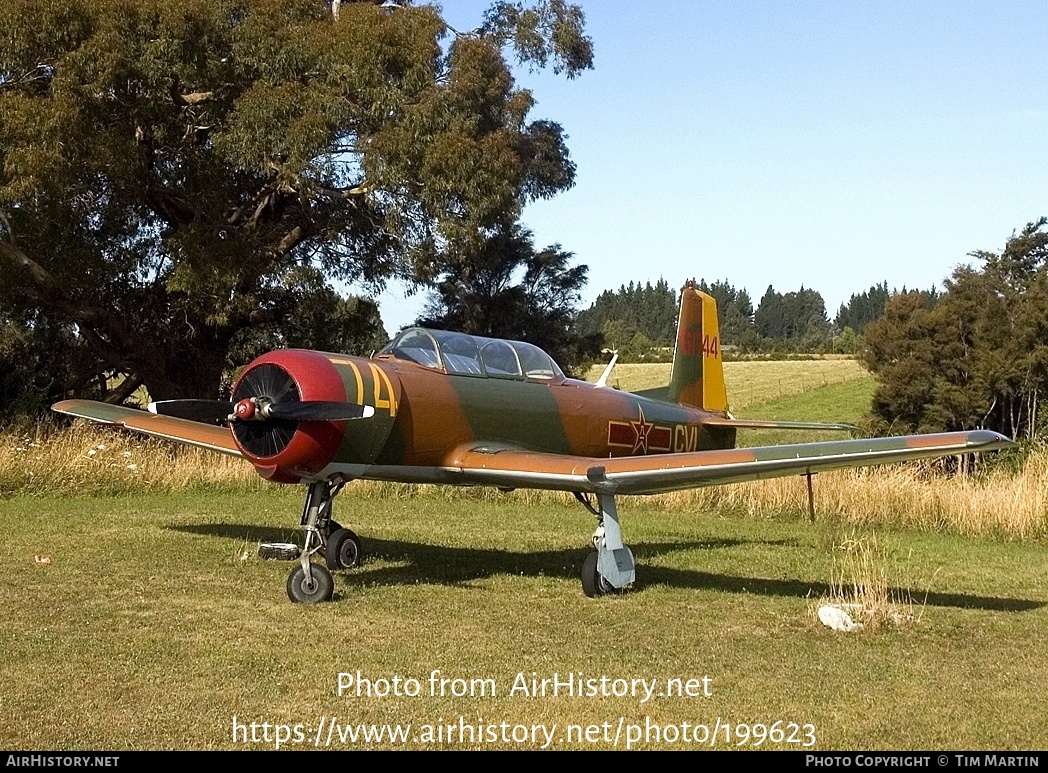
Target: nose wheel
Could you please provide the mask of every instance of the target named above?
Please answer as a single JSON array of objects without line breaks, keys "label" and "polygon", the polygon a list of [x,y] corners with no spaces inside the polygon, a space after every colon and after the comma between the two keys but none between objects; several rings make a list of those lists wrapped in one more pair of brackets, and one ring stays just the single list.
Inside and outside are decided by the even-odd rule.
[{"label": "nose wheel", "polygon": [[301,566],[296,566],[289,576],[287,583],[287,592],[291,602],[306,603],[317,603],[331,600],[334,588],[333,577],[327,569],[318,564],[310,564],[308,571]]},{"label": "nose wheel", "polygon": [[[359,537],[352,531],[343,527],[331,518],[331,506],[333,498],[341,489],[345,481],[339,478],[332,481],[319,481],[309,484],[302,519],[305,537],[298,564],[290,573],[287,583],[287,591],[290,601],[298,603],[316,603],[332,600],[334,583],[331,572],[358,566],[364,557]],[[312,561],[313,556],[319,554],[324,560],[327,566]]]}]

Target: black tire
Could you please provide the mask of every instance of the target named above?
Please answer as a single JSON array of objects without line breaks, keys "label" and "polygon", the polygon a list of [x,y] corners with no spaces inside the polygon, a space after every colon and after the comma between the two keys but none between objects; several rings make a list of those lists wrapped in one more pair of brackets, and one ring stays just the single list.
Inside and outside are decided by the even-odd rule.
[{"label": "black tire", "polygon": [[614,592],[615,590],[606,579],[601,576],[597,568],[599,554],[595,551],[588,554],[583,564],[581,577],[584,594],[588,597],[594,598]]},{"label": "black tire", "polygon": [[333,519],[329,519],[327,527],[328,533],[330,535],[344,527]]},{"label": "black tire", "polygon": [[290,601],[298,603],[317,603],[332,600],[334,585],[331,573],[324,567],[318,564],[311,564],[311,582],[300,564],[290,573],[287,583],[287,591]]},{"label": "black tire", "polygon": [[325,558],[328,568],[334,571],[359,566],[363,558],[362,546],[359,537],[351,530],[340,528],[330,534],[325,547]]}]

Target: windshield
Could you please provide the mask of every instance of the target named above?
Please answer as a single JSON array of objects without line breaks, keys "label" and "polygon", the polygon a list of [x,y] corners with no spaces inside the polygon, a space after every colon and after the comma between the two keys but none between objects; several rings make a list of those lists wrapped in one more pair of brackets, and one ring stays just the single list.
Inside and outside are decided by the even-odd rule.
[{"label": "windshield", "polygon": [[389,355],[451,374],[522,380],[561,380],[565,375],[548,354],[535,345],[524,342],[480,337],[457,332],[411,328],[400,333],[378,355]]}]

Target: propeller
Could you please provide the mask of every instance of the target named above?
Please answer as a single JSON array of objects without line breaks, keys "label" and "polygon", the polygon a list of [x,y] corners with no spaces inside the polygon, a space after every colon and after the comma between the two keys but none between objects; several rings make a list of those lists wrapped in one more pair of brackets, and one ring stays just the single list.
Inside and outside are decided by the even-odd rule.
[{"label": "propeller", "polygon": [[270,364],[264,364],[248,371],[237,386],[231,401],[192,399],[171,400],[152,402],[146,408],[156,414],[202,422],[293,422],[354,420],[374,416],[375,410],[373,406],[331,401],[302,401],[293,378],[283,368]]},{"label": "propeller", "polygon": [[326,401],[292,401],[276,403],[265,397],[247,397],[236,402],[194,399],[159,401],[150,403],[147,408],[151,413],[202,422],[261,421],[271,419],[291,421],[335,421],[368,418],[374,415],[374,407],[367,405]]},{"label": "propeller", "polygon": [[233,412],[235,406],[232,402],[216,400],[190,399],[149,402],[146,409],[153,414],[168,416],[200,422],[213,422],[226,421]]},{"label": "propeller", "polygon": [[196,421],[228,423],[242,448],[257,457],[274,457],[290,444],[302,422],[328,422],[368,418],[375,415],[375,407],[339,401],[302,401],[298,385],[288,371],[275,363],[265,363],[248,370],[237,384],[230,401],[212,400],[170,400],[151,403],[148,408],[152,413]]}]

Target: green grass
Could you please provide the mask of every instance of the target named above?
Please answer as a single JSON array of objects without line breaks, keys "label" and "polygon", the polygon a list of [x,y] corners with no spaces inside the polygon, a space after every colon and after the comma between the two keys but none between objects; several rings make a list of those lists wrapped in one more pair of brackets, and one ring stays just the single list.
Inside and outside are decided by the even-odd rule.
[{"label": "green grass", "polygon": [[[735,414],[740,418],[805,421],[862,425],[869,411],[876,381],[872,376],[867,376],[815,388],[801,394],[789,396],[754,405]],[[837,432],[821,432],[786,430],[740,430],[738,434],[738,444],[744,446],[797,443],[837,439],[848,436]]]},{"label": "green grass", "polygon": [[[593,521],[579,506],[516,495],[350,486],[337,502],[336,516],[359,531],[372,558],[361,568],[337,575],[335,601],[314,607],[289,604],[283,589],[290,565],[260,561],[253,553],[258,540],[287,540],[301,504],[298,488],[86,498],[18,496],[1,501],[4,624],[0,629],[0,747],[12,749],[234,748],[231,720],[315,725],[322,716],[348,723],[459,721],[550,725],[659,722],[812,723],[819,749],[1039,749],[1048,741],[1043,719],[1043,685],[1048,683],[1048,613],[1044,546],[902,532],[878,532],[885,571],[895,587],[910,593],[919,621],[874,633],[840,635],[820,626],[810,613],[815,599],[827,593],[835,563],[827,528],[788,514],[767,521],[661,510],[645,499],[624,499],[620,504],[627,541],[638,555],[638,586],[629,594],[590,601],[582,595],[578,576]],[[675,698],[529,698],[506,695],[517,672],[655,679],[712,677],[713,697]],[[359,670],[371,678],[447,676],[496,679],[497,697],[338,697],[337,674]],[[36,566],[34,555],[50,555],[51,565]]]},{"label": "green grass", "polygon": [[[778,361],[741,361],[724,363],[724,372],[729,404],[732,411],[737,412],[791,395],[799,395],[815,389],[847,381],[869,379],[869,374],[856,360],[844,358]],[[609,380],[609,384],[628,391],[638,391],[658,387],[664,387],[668,384],[671,367],[670,363],[642,364],[617,364]],[[604,367],[594,366],[587,375],[588,380],[595,381],[602,373]]]}]

